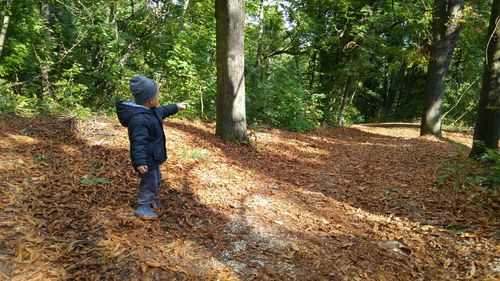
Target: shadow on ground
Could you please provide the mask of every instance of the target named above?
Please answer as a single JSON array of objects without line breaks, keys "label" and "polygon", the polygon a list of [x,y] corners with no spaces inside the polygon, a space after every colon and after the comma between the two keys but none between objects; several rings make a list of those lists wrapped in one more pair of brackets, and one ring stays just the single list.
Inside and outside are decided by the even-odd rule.
[{"label": "shadow on ground", "polygon": [[[369,133],[355,128],[342,128],[305,134],[300,134],[276,131],[275,134],[281,134],[283,141],[266,148],[266,143],[257,141],[253,147],[229,146],[206,130],[181,123],[172,123],[171,127],[195,136],[195,140],[200,147],[216,146],[236,165],[254,171],[265,177],[273,177],[277,182],[288,184],[298,190],[303,189],[318,192],[355,207],[377,214],[404,217],[427,225],[446,226],[458,223],[479,231],[492,231],[491,226],[498,225],[496,210],[482,204],[481,198],[470,198],[471,192],[451,190],[449,186],[439,186],[436,181],[444,166],[463,162],[466,151],[447,139],[401,138]],[[404,127],[419,128],[412,125],[400,125]],[[471,211],[480,217],[470,216]]]}]

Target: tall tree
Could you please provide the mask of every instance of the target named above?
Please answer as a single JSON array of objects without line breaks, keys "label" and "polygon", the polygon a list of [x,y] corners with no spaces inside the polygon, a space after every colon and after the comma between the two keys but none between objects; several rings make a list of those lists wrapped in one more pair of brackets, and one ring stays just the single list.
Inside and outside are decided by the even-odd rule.
[{"label": "tall tree", "polygon": [[257,51],[255,65],[255,75],[253,76],[252,83],[252,88],[254,92],[255,97],[258,91],[258,84],[260,77],[262,53],[262,38],[264,27],[264,0],[260,0],[259,3],[259,12],[258,19],[259,17],[258,28],[257,47]]},{"label": "tall tree", "polygon": [[246,115],[245,110],[245,91],[244,68],[244,13],[243,9],[244,5],[243,0],[215,0],[216,24],[216,43],[217,65],[217,83],[216,114],[216,134],[227,140],[237,140],[241,141],[247,139]]},{"label": "tall tree", "polygon": [[189,0],[185,0],[183,4],[182,12],[180,16],[179,21],[180,30],[182,30],[184,27],[184,22],[186,13],[189,6]]},{"label": "tall tree", "polygon": [[345,81],[342,91],[342,98],[339,111],[338,113],[337,122],[337,126],[342,126],[343,124],[343,117],[346,105],[347,105],[349,99],[349,95],[352,81],[352,76],[348,75]]},{"label": "tall tree", "polygon": [[[471,157],[475,157],[485,153],[485,148],[497,149],[500,135],[500,27],[500,0],[494,0],[492,4],[491,14],[488,32],[487,51],[483,75],[483,81],[478,111],[474,133],[474,141],[472,149],[469,155]],[[483,142],[485,146],[477,144],[477,140]]]},{"label": "tall tree", "polygon": [[422,114],[420,135],[426,135],[431,134],[437,136],[441,136],[441,115],[444,92],[444,87],[446,75],[448,71],[453,52],[458,40],[459,32],[461,28],[461,21],[463,14],[464,0],[434,0],[432,30],[433,39],[430,51],[430,55],[426,83],[426,96],[424,108]]},{"label": "tall tree", "polygon": [[10,17],[11,1],[13,0],[7,0],[6,2],[6,6],[4,12],[3,23],[1,27],[0,36],[0,57],[2,52],[4,43],[5,42],[6,34],[8,29]]},{"label": "tall tree", "polygon": [[54,94],[51,84],[49,76],[50,68],[50,62],[52,39],[52,10],[51,3],[47,0],[43,0],[41,8],[41,15],[42,19],[45,24],[46,31],[45,35],[45,59],[40,59],[41,69],[42,83],[43,93],[47,93],[53,96]]}]

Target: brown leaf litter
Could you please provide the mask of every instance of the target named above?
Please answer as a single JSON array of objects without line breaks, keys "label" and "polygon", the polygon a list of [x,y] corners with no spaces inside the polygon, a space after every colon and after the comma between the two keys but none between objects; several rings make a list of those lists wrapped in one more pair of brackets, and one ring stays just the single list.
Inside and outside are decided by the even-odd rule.
[{"label": "brown leaf litter", "polygon": [[[471,134],[445,132],[445,138],[418,138],[418,126],[410,124],[373,124],[334,129],[323,129],[308,133],[293,133],[276,130],[252,132],[252,145],[246,146],[224,142],[213,134],[215,126],[194,121],[170,120],[166,124],[169,159],[161,168],[166,181],[160,194],[165,206],[157,221],[147,222],[133,216],[138,180],[129,164],[127,132],[114,120],[102,118],[87,119],[1,117],[0,122],[0,279],[21,280],[269,280],[499,280],[500,257],[498,202],[489,199],[489,193],[480,188],[453,189],[457,177],[439,185],[435,180],[443,171],[441,167],[463,162],[467,152],[459,143],[470,144]],[[82,178],[91,179],[104,178],[110,181],[86,185],[81,184]]]}]

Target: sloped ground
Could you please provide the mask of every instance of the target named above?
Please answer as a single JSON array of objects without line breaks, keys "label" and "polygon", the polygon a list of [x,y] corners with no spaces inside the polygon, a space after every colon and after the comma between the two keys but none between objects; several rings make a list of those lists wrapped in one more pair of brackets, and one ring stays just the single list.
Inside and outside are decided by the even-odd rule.
[{"label": "sloped ground", "polygon": [[[157,221],[145,222],[133,216],[138,180],[130,166],[126,130],[115,121],[106,119],[78,120],[2,117],[0,124],[0,279],[15,280],[77,279],[92,280],[409,280],[498,280],[500,272],[499,214],[498,204],[483,190],[454,188],[461,175],[446,180],[439,186],[436,181],[446,168],[462,162],[468,150],[458,143],[470,144],[470,135],[447,132],[444,139],[419,138],[417,126],[406,124],[384,124],[324,130],[300,134],[272,130],[252,133],[252,146],[240,146],[222,141],[213,134],[213,126],[194,122],[174,120],[166,122],[169,161],[161,167],[166,182],[160,195],[166,205]],[[95,178],[107,178],[109,182],[99,183]]]}]

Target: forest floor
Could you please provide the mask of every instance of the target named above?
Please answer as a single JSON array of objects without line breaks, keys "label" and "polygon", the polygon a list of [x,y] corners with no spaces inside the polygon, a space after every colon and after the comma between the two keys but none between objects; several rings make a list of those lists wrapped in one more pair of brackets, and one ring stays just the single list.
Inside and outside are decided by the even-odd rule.
[{"label": "forest floor", "polygon": [[102,118],[84,120],[55,118],[0,117],[0,279],[13,280],[79,279],[92,280],[457,280],[465,279],[500,280],[500,241],[499,204],[488,191],[467,184],[482,165],[466,161],[471,134],[446,131],[443,139],[418,137],[418,124],[382,124],[362,125],[303,133],[291,133],[273,129],[252,132],[250,146],[225,142],[215,136],[213,125],[183,120],[169,120],[165,123],[169,160],[161,167],[165,180],[160,196],[165,205],[156,221],[144,221],[133,216],[138,182],[129,161],[127,131],[114,120]]}]

